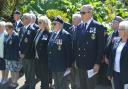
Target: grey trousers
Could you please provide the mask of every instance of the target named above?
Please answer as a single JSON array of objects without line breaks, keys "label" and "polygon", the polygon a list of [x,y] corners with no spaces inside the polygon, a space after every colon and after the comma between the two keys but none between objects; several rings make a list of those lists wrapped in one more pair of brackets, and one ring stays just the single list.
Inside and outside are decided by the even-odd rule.
[{"label": "grey trousers", "polygon": [[71,70],[71,81],[70,79],[71,83],[71,88],[74,89],[80,89],[80,84],[79,77],[79,73],[78,69],[73,66]]},{"label": "grey trousers", "polygon": [[22,63],[23,61],[23,68],[25,75],[25,80],[26,78],[25,85],[28,85],[29,87],[29,89],[35,89],[35,81],[36,83],[35,78],[35,69],[34,60],[30,59],[23,59]]},{"label": "grey trousers", "polygon": [[95,89],[96,81],[96,75],[91,78],[88,78],[87,72],[86,71],[88,70],[79,69],[79,73],[80,81],[80,89]]},{"label": "grey trousers", "polygon": [[71,75],[64,76],[64,72],[52,72],[52,74],[54,81],[54,85],[55,89],[69,89],[69,83],[70,81],[69,76]]}]

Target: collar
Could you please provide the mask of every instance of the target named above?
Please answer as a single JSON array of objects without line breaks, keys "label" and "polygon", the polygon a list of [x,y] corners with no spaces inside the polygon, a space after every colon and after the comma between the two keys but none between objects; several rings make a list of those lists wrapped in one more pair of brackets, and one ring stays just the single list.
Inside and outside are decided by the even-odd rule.
[{"label": "collar", "polygon": [[59,34],[61,30],[58,31],[54,33],[58,34],[57,35]]},{"label": "collar", "polygon": [[18,24],[22,21],[19,19],[19,20],[15,22]]},{"label": "collar", "polygon": [[91,19],[87,21],[87,25],[89,25],[93,19],[92,17]]},{"label": "collar", "polygon": [[29,24],[23,27],[27,28],[26,29],[31,25]]}]

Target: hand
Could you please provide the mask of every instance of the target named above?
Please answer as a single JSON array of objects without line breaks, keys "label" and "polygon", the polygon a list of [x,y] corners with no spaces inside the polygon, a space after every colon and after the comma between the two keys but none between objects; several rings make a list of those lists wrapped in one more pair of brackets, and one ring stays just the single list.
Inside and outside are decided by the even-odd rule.
[{"label": "hand", "polygon": [[106,57],[105,55],[105,63],[108,64],[109,64],[109,61]]},{"label": "hand", "polygon": [[20,54],[20,58],[22,59],[26,56],[24,54]]},{"label": "hand", "polygon": [[107,76],[108,80],[112,80],[114,78],[109,76],[108,77]]},{"label": "hand", "polygon": [[93,68],[94,69],[94,73],[98,73],[99,71],[100,66],[97,64],[95,64]]}]

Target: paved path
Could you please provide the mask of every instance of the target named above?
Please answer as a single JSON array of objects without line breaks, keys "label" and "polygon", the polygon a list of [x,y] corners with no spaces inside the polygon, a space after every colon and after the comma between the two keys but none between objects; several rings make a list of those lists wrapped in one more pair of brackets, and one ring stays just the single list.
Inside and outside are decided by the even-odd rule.
[{"label": "paved path", "polygon": [[[25,76],[21,77],[18,81],[19,87],[16,89],[20,89],[18,88],[21,87],[24,83],[24,79],[25,81],[24,77]],[[104,86],[98,85],[97,84],[96,89],[110,89],[112,88],[108,86]],[[36,88],[34,89],[40,89],[40,82],[36,84]],[[7,85],[3,86],[0,86],[0,89],[8,89],[7,86]],[[1,78],[1,72],[0,74],[0,80]]]}]

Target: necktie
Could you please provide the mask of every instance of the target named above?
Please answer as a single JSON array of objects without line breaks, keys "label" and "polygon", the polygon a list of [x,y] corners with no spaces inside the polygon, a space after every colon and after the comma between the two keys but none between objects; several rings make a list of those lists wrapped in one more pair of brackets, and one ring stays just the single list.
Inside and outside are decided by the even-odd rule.
[{"label": "necktie", "polygon": [[55,40],[57,33],[54,33],[52,37],[53,40]]},{"label": "necktie", "polygon": [[84,29],[86,30],[87,23],[84,23]]}]

